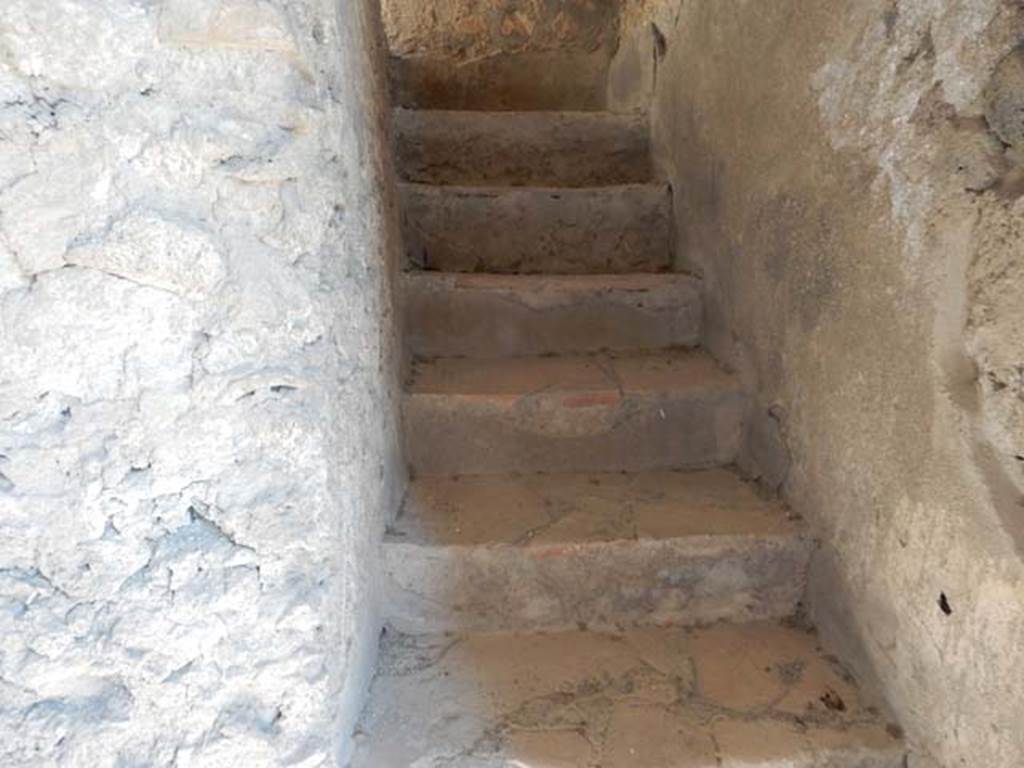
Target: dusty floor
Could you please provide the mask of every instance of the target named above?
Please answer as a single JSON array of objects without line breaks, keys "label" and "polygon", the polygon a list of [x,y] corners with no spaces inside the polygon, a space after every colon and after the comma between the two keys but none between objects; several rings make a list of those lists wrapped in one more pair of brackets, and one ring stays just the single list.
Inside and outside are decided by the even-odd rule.
[{"label": "dusty floor", "polygon": [[850,767],[899,768],[903,754],[895,731],[860,703],[856,690],[840,668],[818,649],[815,636],[805,630],[766,622],[695,629],[633,629],[613,634],[578,632],[547,634],[414,637],[394,634],[386,638],[372,705],[357,736],[357,756],[352,768],[504,767],[541,768],[738,768],[752,765],[797,768]]},{"label": "dusty floor", "polygon": [[413,484],[407,504],[392,533],[396,540],[444,544],[450,546],[482,544],[541,545],[572,542],[601,542],[634,539],[662,539],[688,536],[745,535],[783,535],[797,532],[800,528],[781,506],[761,499],[751,485],[738,482],[734,473],[721,469],[690,472],[663,471],[634,475],[624,473],[443,478],[422,478]]}]

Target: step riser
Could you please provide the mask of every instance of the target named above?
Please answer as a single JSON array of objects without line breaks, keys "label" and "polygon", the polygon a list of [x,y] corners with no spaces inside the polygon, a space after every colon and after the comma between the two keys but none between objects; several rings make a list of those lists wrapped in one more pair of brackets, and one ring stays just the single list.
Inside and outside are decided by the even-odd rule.
[{"label": "step riser", "polygon": [[407,438],[407,455],[415,475],[498,474],[506,473],[636,471],[714,466],[730,463],[737,453],[744,407],[743,395],[731,392],[720,392],[623,395],[601,391],[593,395],[577,392],[502,397],[424,394],[410,394],[405,399],[405,431]]},{"label": "step riser", "polygon": [[635,185],[578,190],[568,189],[469,188],[403,184],[401,188],[405,239],[411,263],[446,272],[548,273],[557,274],[656,272],[670,267],[671,195],[667,185]]},{"label": "step riser", "polygon": [[416,56],[392,58],[390,64],[394,105],[407,108],[454,110],[601,110],[605,108],[607,75],[611,52],[601,48],[597,52],[572,54],[556,53],[500,54],[473,61],[461,62],[445,57]]},{"label": "step riser", "polygon": [[646,120],[633,116],[612,116],[601,114],[496,113],[396,110],[394,117],[398,166],[404,179],[413,182],[450,185],[521,185],[573,187],[646,182],[652,177]]},{"label": "step riser", "polygon": [[768,537],[727,537],[575,544],[554,544],[545,546],[437,547],[389,543],[384,546],[387,622],[402,632],[491,631],[518,629],[567,629],[582,624],[592,627],[608,627],[617,624],[693,625],[723,620],[743,621],[791,616],[803,591],[810,546],[806,539],[790,536]]},{"label": "step riser", "polygon": [[424,273],[405,276],[405,337],[409,350],[418,357],[462,356],[480,358],[507,357],[608,350],[653,349],[695,346],[701,338],[702,320],[699,281],[685,276],[665,274],[631,288],[616,288],[594,282],[593,287],[574,285],[566,281],[550,283],[531,278],[511,278],[503,283],[491,281],[483,285],[474,275],[465,277]]}]

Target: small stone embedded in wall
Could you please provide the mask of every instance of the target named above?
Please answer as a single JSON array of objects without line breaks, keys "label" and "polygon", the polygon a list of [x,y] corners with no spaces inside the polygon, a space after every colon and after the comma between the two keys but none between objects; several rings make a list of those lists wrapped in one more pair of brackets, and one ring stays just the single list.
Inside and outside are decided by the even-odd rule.
[{"label": "small stone embedded in wall", "polygon": [[1018,149],[1024,149],[1024,46],[1019,46],[1008,53],[999,63],[985,91],[985,115],[989,125],[1004,143]]},{"label": "small stone embedded in wall", "polygon": [[1002,143],[980,120],[963,120],[953,130],[950,140],[950,154],[952,158],[954,173],[965,190],[972,192],[983,192],[996,186],[1005,175],[1009,167]]}]

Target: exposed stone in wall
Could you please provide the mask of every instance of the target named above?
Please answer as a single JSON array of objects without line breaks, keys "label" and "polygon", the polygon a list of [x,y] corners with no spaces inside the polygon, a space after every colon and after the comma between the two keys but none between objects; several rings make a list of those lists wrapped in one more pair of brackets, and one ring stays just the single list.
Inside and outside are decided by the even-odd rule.
[{"label": "exposed stone in wall", "polygon": [[382,102],[374,62],[372,4],[313,0],[5,1],[0,7],[0,759],[4,766],[81,765],[336,765],[360,701],[375,648],[374,547],[398,486],[390,283],[395,219],[381,137]]},{"label": "exposed stone in wall", "polygon": [[984,112],[989,127],[1007,146],[1019,151],[1024,150],[1024,46],[1018,46],[1011,51],[999,62],[984,93]]},{"label": "exposed stone in wall", "polygon": [[[1024,492],[1024,198],[1012,200],[993,201],[981,208],[976,229],[978,246],[967,274],[968,305],[967,348],[978,369],[980,394],[980,418],[983,437],[991,444],[1018,490]],[[1007,513],[1019,546],[1024,549],[1024,510],[1011,508]]]},{"label": "exposed stone in wall", "polygon": [[[793,457],[784,492],[794,507],[815,523],[824,542],[809,597],[819,627],[866,671],[875,669],[915,748],[911,765],[1004,766],[1024,764],[1024,684],[1019,671],[1024,662],[1024,532],[1021,404],[1024,186],[1018,138],[1019,54],[1012,52],[1024,33],[1021,4],[996,0],[871,2],[846,5],[804,2],[732,3],[655,0],[628,5],[623,12],[624,35],[610,85],[629,98],[628,78],[648,67],[653,91],[653,126],[661,162],[674,182],[680,265],[703,273],[710,345],[743,373],[763,404],[782,414],[781,432]],[[652,20],[664,37],[663,54],[649,29]]]},{"label": "exposed stone in wall", "polygon": [[[984,119],[990,140],[1002,153],[993,152],[990,190],[994,191],[979,208],[976,230],[978,241],[967,276],[968,289],[967,347],[979,371],[982,438],[988,441],[1020,494],[1024,495],[1024,47],[1017,46],[998,63],[984,91]],[[1008,512],[1020,548],[1024,551],[1024,511]],[[1003,503],[1012,507],[1013,498]]]}]

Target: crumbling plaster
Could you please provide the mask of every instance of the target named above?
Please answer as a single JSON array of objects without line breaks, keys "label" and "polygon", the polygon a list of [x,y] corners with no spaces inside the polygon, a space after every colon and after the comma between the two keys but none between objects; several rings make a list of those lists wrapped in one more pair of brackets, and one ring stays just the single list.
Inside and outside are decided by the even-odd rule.
[{"label": "crumbling plaster", "polygon": [[704,276],[709,346],[740,372],[761,401],[750,420],[754,439],[775,431],[779,439],[755,439],[745,457],[748,471],[777,477],[790,504],[812,521],[822,541],[807,596],[816,622],[865,677],[874,672],[914,745],[911,765],[1010,767],[1024,764],[1024,506],[1021,315],[1024,302],[1024,243],[1019,110],[1024,101],[1018,44],[1024,31],[1024,8],[1002,0],[895,0],[854,3],[653,0],[628,4],[623,12],[623,36],[609,82],[609,102],[619,110],[649,106],[658,160],[673,183],[680,267]]},{"label": "crumbling plaster", "polygon": [[398,237],[386,138],[376,3],[323,0],[4,0],[0,12],[0,760],[4,766],[328,766],[345,762],[349,735],[371,672],[377,639],[376,546],[403,485],[396,431],[396,347],[391,291]]}]

